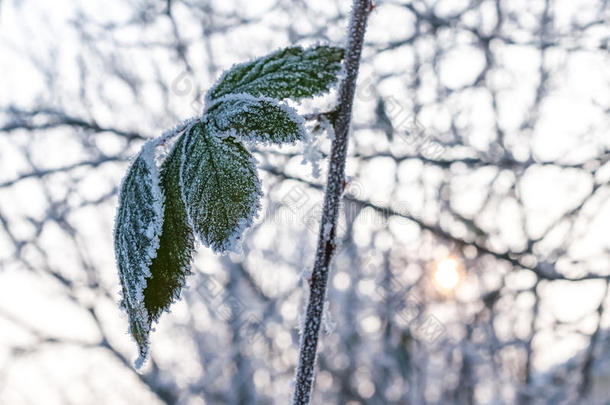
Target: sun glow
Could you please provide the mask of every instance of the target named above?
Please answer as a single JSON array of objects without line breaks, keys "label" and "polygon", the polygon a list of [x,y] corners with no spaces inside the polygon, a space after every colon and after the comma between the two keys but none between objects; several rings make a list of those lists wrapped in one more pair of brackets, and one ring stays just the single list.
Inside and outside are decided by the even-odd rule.
[{"label": "sun glow", "polygon": [[435,284],[441,289],[445,291],[450,291],[456,288],[460,280],[460,274],[458,268],[458,263],[456,259],[452,258],[445,258],[438,262],[433,276]]}]

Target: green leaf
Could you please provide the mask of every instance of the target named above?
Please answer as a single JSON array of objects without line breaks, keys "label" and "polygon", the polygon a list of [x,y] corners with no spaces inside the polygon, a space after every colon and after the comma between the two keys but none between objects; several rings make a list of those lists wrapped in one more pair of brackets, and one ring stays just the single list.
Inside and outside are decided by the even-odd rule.
[{"label": "green leaf", "polygon": [[208,111],[208,119],[220,132],[230,132],[233,137],[251,142],[256,141],[267,143],[289,143],[304,139],[306,135],[303,125],[303,120],[293,108],[274,99],[268,98],[257,98],[247,95],[227,95],[220,99],[218,104]]},{"label": "green leaf", "polygon": [[147,284],[144,292],[144,301],[150,321],[157,321],[163,311],[168,309],[171,303],[179,298],[181,290],[185,283],[186,276],[190,274],[190,265],[194,249],[194,237],[193,232],[189,224],[185,206],[182,197],[180,182],[180,171],[184,136],[181,136],[176,142],[172,150],[161,166],[160,183],[165,198],[163,224],[156,256],[152,261],[150,268],[151,277],[147,280]]},{"label": "green leaf", "polygon": [[192,227],[203,243],[219,253],[233,249],[237,241],[241,239],[243,230],[251,224],[260,206],[261,191],[254,158],[241,144],[234,140],[214,133],[203,122],[193,126],[185,135],[181,176],[183,197]]},{"label": "green leaf", "polygon": [[120,187],[119,200],[119,206],[115,223],[115,252],[122,289],[122,307],[126,310],[129,320],[131,333],[139,347],[140,358],[139,363],[146,357],[149,343],[150,320],[144,303],[143,292],[146,285],[146,278],[150,276],[149,267],[157,251],[163,220],[163,197],[159,184],[158,172],[154,159],[154,142],[149,142],[143,148],[130,167]]},{"label": "green leaf", "polygon": [[279,99],[291,98],[296,99],[314,96],[328,91],[337,80],[342,67],[341,63],[344,53],[344,48],[325,46],[315,46],[307,49],[297,46],[280,50],[258,59],[234,66],[223,74],[214,87],[208,92],[207,99],[213,101],[225,95],[244,93],[257,97],[261,96]]}]

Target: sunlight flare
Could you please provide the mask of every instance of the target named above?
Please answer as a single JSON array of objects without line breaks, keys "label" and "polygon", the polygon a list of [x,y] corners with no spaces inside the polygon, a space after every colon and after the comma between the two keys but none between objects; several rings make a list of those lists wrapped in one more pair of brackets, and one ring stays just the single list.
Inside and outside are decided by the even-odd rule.
[{"label": "sunlight flare", "polygon": [[439,261],[436,266],[433,277],[435,285],[439,288],[444,291],[451,291],[455,289],[459,283],[460,279],[459,266],[457,260],[454,258],[448,257],[450,258],[445,258]]}]

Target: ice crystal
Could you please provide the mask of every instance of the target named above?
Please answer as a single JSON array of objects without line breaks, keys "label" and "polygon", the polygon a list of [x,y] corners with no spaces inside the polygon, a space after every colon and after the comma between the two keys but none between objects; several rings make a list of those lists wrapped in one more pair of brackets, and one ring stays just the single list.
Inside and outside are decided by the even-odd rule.
[{"label": "ice crystal", "polygon": [[138,346],[140,358],[145,358],[148,351],[150,321],[144,299],[144,291],[146,287],[146,279],[151,275],[149,266],[156,256],[163,222],[163,205],[164,199],[160,187],[158,171],[154,161],[154,145],[152,141],[146,144],[129,169],[121,185],[119,195],[119,206],[116,217],[114,237],[115,245],[115,253],[122,290],[122,300],[121,307],[125,309],[129,319],[130,331]]},{"label": "ice crystal", "polygon": [[179,176],[182,159],[182,152],[184,136],[178,139],[161,168],[160,181],[165,200],[163,225],[156,257],[152,261],[150,268],[151,274],[144,291],[144,300],[150,321],[156,321],[164,310],[168,309],[171,303],[179,298],[181,289],[184,285],[186,276],[190,274],[190,264],[194,248],[194,240],[192,228],[189,224],[185,206],[182,197]]},{"label": "ice crystal", "polygon": [[233,94],[222,97],[213,107],[208,110],[209,119],[219,131],[229,131],[235,138],[251,142],[259,142],[265,144],[274,143],[278,144],[291,143],[306,138],[303,119],[293,108],[274,99],[266,97],[254,97],[247,94]]},{"label": "ice crystal", "polygon": [[300,46],[290,47],[280,50],[261,58],[234,66],[223,75],[208,93],[206,100],[217,99],[228,94],[248,93],[254,96],[272,97],[278,99],[311,97],[326,92],[336,83],[342,68],[341,62],[344,52],[343,48],[324,46],[320,45],[304,49]]},{"label": "ice crystal", "polygon": [[204,124],[196,124],[185,136],[183,150],[183,160],[181,172],[182,191],[188,214],[195,231],[204,245],[209,246],[216,252],[231,250],[245,228],[251,224],[260,206],[261,189],[254,158],[241,144],[229,138],[218,136]]}]

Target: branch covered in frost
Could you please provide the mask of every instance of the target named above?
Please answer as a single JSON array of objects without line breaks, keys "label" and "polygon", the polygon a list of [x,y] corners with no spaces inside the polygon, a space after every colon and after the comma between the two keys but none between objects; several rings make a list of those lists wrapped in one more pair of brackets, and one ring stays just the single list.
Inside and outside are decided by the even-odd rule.
[{"label": "branch covered in frost", "polygon": [[325,196],[315,260],[310,283],[310,294],[301,336],[300,350],[293,401],[293,405],[307,405],[310,401],[313,382],[316,355],[328,279],[329,266],[336,246],[335,239],[339,208],[344,186],[346,157],[350,124],[357,77],[367,20],[371,7],[371,0],[354,0],[347,41],[346,53],[344,61],[345,75],[339,90],[339,104],[333,122],[335,136],[332,143]]}]

